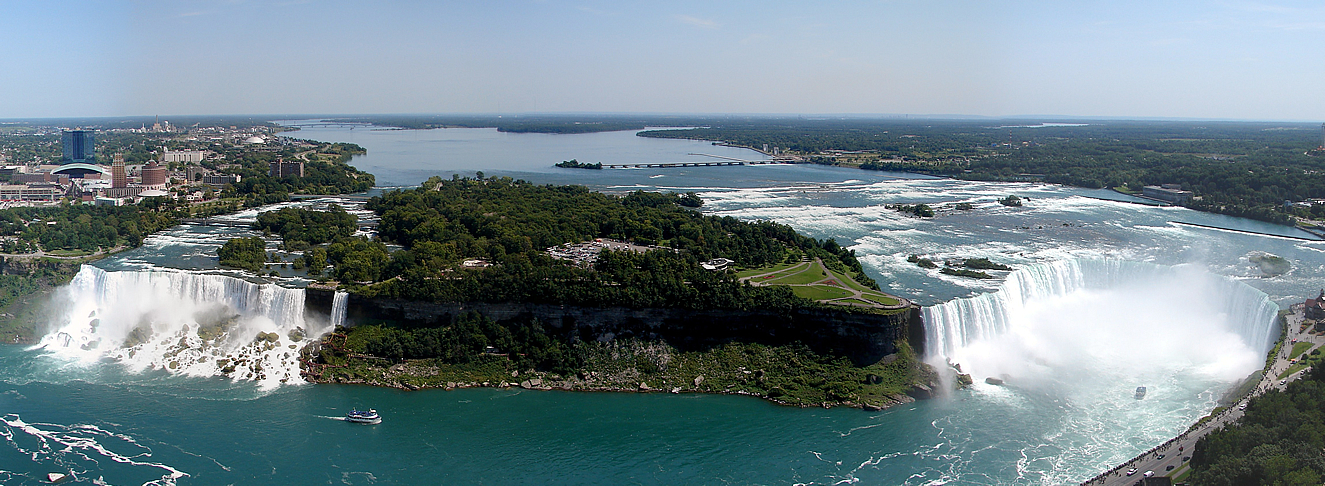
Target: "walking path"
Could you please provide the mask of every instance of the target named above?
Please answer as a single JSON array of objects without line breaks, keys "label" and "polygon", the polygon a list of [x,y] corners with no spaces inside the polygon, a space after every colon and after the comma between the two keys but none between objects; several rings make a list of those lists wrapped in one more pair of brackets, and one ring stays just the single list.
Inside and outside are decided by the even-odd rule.
[{"label": "walking path", "polygon": [[125,246],[118,246],[108,250],[100,250],[86,255],[72,256],[62,256],[49,254],[41,250],[33,253],[13,254],[6,254],[0,253],[0,257],[10,258],[27,259],[48,258],[62,260],[77,260],[97,257],[118,252],[128,248]]},{"label": "walking path", "polygon": [[[1258,396],[1271,389],[1283,389],[1287,382],[1300,378],[1305,370],[1301,370],[1281,380],[1277,375],[1291,367],[1293,340],[1314,343],[1308,350],[1320,348],[1325,342],[1325,336],[1321,336],[1300,332],[1303,316],[1300,307],[1292,313],[1286,316],[1287,332],[1279,352],[1261,380],[1250,394],[1199,427],[1190,430],[1082,484],[1087,485],[1125,486],[1136,484],[1146,471],[1153,471],[1156,476],[1171,476],[1182,472],[1198,439],[1242,417],[1243,413],[1240,407],[1253,397]],[[1128,476],[1127,472],[1131,467],[1136,469],[1135,475]]]}]

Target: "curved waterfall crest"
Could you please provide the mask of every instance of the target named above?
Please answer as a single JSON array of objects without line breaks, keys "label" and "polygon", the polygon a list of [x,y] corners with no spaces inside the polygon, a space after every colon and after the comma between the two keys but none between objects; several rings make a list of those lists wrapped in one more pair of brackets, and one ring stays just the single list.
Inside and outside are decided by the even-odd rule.
[{"label": "curved waterfall crest", "polygon": [[[1138,289],[1114,304],[1121,307],[1133,306],[1140,312],[1149,311],[1152,299],[1180,314],[1187,305],[1190,311],[1212,312],[1223,317],[1228,331],[1241,337],[1246,345],[1264,355],[1278,336],[1276,325],[1278,306],[1264,293],[1244,283],[1210,273],[1195,265],[1160,266],[1149,263],[1106,259],[1069,259],[1026,266],[1011,273],[997,291],[928,307],[923,310],[928,343],[927,354],[929,358],[952,357],[959,349],[1015,331],[1019,320],[1027,315],[1037,303],[1078,292],[1109,291],[1124,288]],[[1065,315],[1062,319],[1069,324],[1075,316]]]},{"label": "curved waterfall crest", "polygon": [[[39,346],[59,354],[91,360],[109,357],[135,369],[159,369],[192,376],[222,376],[258,382],[264,386],[303,382],[298,371],[301,347],[331,329],[331,322],[305,315],[305,291],[271,284],[260,284],[229,276],[178,271],[107,271],[85,264],[67,287],[62,288],[55,303],[62,311]],[[343,321],[344,305],[333,314],[332,321]]]}]

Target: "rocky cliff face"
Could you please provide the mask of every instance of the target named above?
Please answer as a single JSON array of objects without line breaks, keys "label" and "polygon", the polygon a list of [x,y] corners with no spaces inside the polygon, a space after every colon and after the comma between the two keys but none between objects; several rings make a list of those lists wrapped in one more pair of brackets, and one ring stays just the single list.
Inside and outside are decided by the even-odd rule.
[{"label": "rocky cliff face", "polygon": [[[924,350],[924,329],[918,309],[891,315],[856,314],[828,309],[801,309],[786,313],[774,311],[695,310],[671,308],[634,309],[621,307],[600,308],[524,303],[438,303],[366,298],[351,295],[348,302],[347,323],[387,323],[403,326],[434,326],[449,322],[458,314],[474,311],[496,321],[537,318],[549,331],[571,340],[604,341],[618,338],[663,339],[680,349],[701,349],[731,341],[752,342],[771,345],[802,343],[819,352],[845,355],[860,365],[873,363],[897,350],[897,343],[906,339],[919,354]],[[305,303],[315,311],[325,313],[331,306],[333,292],[308,288]]]}]

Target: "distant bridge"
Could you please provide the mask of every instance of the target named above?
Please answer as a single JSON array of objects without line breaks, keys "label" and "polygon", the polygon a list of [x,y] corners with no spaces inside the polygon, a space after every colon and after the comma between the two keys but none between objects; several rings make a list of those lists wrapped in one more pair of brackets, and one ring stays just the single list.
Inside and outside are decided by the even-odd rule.
[{"label": "distant bridge", "polygon": [[[248,222],[233,220],[226,220],[206,218],[185,218],[178,221],[183,224],[198,226],[228,227],[252,229],[252,223]],[[357,226],[362,229],[369,229],[374,228],[378,225],[378,221],[358,221]]]},{"label": "distant bridge", "polygon": [[649,163],[621,164],[602,164],[603,169],[653,168],[700,167],[758,165],[765,165],[795,163],[795,159],[787,158],[777,158],[766,160],[748,160],[716,155],[696,153],[691,153],[687,155],[709,157],[723,160],[718,161],[702,162]]},{"label": "distant bridge", "polygon": [[220,220],[208,218],[185,218],[179,220],[181,224],[200,226],[234,227],[239,228],[251,228],[253,223],[231,220]]},{"label": "distant bridge", "polygon": [[359,194],[326,195],[306,194],[293,194],[289,196],[291,200],[303,200],[329,198],[333,198],[342,199],[350,201],[367,201],[372,197],[370,196]]},{"label": "distant bridge", "polygon": [[370,123],[342,122],[316,122],[314,123],[305,123],[286,125],[290,127],[309,128],[366,128],[374,126]]}]

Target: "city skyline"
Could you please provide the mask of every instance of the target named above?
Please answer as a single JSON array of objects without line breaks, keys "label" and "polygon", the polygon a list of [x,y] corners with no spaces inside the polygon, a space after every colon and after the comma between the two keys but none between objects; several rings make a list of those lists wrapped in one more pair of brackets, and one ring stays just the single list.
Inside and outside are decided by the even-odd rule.
[{"label": "city skyline", "polygon": [[1,8],[13,26],[0,36],[16,49],[9,69],[0,74],[0,118],[317,113],[583,113],[911,115],[924,116],[1150,118],[1318,121],[1325,94],[1313,84],[1325,74],[1313,49],[1325,28],[1325,7],[1307,2],[1215,2],[1075,4],[924,2],[825,3],[821,4],[677,2],[664,5],[542,1],[472,5],[457,2],[362,4],[336,1],[284,2],[190,1],[183,2],[11,3]]}]

